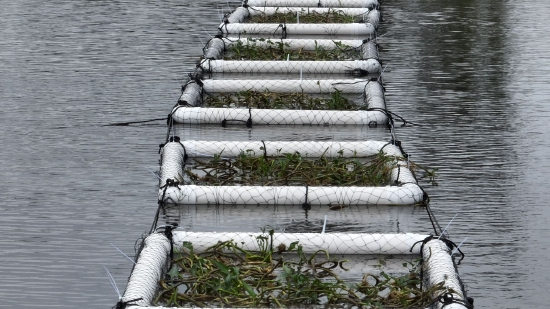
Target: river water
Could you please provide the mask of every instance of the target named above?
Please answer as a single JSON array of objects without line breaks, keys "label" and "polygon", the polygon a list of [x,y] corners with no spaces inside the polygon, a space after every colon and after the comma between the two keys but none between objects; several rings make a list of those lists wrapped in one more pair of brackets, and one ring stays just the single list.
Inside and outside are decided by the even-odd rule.
[{"label": "river water", "polygon": [[[0,142],[0,211],[0,308],[109,308],[118,300],[103,267],[109,268],[122,292],[132,265],[111,244],[132,256],[134,241],[150,228],[156,209],[156,179],[146,168],[157,169],[158,146],[167,131],[163,121],[127,126],[104,126],[111,123],[165,118],[179,91],[182,73],[191,70],[209,34],[214,34],[221,13],[236,3],[164,1],[0,1],[0,8]],[[550,172],[548,122],[550,115],[550,44],[546,37],[550,30],[550,1],[441,0],[437,1],[386,0],[383,4],[384,22],[380,28],[381,55],[388,67],[384,74],[389,109],[422,126],[397,128],[397,136],[416,162],[438,168],[438,186],[424,185],[431,198],[431,207],[442,224],[458,214],[448,232],[457,243],[468,237],[462,248],[467,256],[458,269],[477,308],[547,308],[550,303],[550,274],[545,263],[550,245],[547,176]],[[354,127],[335,132],[314,128],[307,130],[282,131],[280,139],[336,137],[357,134]],[[257,134],[241,128],[235,131],[213,130],[209,133],[195,132],[195,136],[216,139]],[[429,222],[412,220],[404,228],[410,231]],[[387,134],[379,129],[358,134],[374,138]],[[421,210],[403,210],[401,216],[418,214]]]}]

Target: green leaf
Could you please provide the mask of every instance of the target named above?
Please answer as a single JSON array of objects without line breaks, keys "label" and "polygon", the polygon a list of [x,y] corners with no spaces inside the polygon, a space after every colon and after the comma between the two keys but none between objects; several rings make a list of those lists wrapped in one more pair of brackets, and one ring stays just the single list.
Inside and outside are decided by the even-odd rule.
[{"label": "green leaf", "polygon": [[229,268],[225,265],[224,264],[219,262],[215,260],[211,260],[211,261],[222,273],[226,275],[229,274]]},{"label": "green leaf", "polygon": [[243,281],[242,282],[244,288],[247,292],[247,293],[253,297],[256,297],[257,294],[254,291],[250,286]]},{"label": "green leaf", "polygon": [[179,274],[178,266],[176,265],[172,265],[172,266],[168,273],[167,273],[170,277],[171,279],[178,278]]}]

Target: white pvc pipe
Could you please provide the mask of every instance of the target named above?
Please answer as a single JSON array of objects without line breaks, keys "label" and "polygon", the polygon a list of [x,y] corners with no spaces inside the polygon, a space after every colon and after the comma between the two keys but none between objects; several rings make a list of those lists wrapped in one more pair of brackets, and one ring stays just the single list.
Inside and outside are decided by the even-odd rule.
[{"label": "white pvc pipe", "polygon": [[181,178],[183,174],[184,158],[185,152],[184,148],[182,144],[178,142],[169,142],[164,145],[161,150],[161,162],[159,187],[163,187],[168,179]]},{"label": "white pvc pipe", "polygon": [[224,19],[230,23],[242,23],[246,21],[249,17],[250,13],[248,9],[244,7],[239,7]]},{"label": "white pvc pipe", "polygon": [[242,2],[251,6],[261,6],[284,7],[318,7],[319,5],[322,7],[346,7],[367,8],[378,7],[380,3],[376,0],[248,0]]},{"label": "white pvc pipe", "polygon": [[[323,249],[330,254],[393,255],[399,255],[410,254],[419,255],[420,251],[419,246],[415,246],[412,253],[410,251],[411,247],[418,241],[422,241],[430,235],[414,234],[410,233],[402,234],[363,234],[329,233],[322,234],[316,233],[273,233],[273,247],[276,248],[283,243],[287,249],[292,242],[298,242],[302,247],[303,252],[307,254],[311,254]],[[242,248],[247,251],[259,251],[257,237],[268,235],[264,233],[241,233],[227,232],[223,233],[209,232],[195,232],[173,231],[173,240],[175,246],[182,246],[184,241],[191,242],[195,251],[200,252],[218,243],[232,240]]]},{"label": "white pvc pipe", "polygon": [[381,66],[377,59],[346,61],[253,61],[243,60],[239,61],[225,60],[217,60],[205,59],[198,65],[207,72],[216,73],[288,73],[293,74],[321,73],[344,74],[359,71],[369,74],[381,72]]},{"label": "white pvc pipe", "polygon": [[370,10],[367,8],[329,8],[307,7],[273,7],[253,6],[248,7],[250,17],[264,15],[273,15],[277,13],[283,13],[281,14],[292,13],[315,14],[325,14],[335,12],[351,16],[360,16],[368,14]]},{"label": "white pvc pipe", "polygon": [[301,50],[313,51],[319,48],[322,48],[331,50],[340,46],[344,46],[341,48],[357,48],[362,46],[364,40],[335,40],[321,39],[317,40],[311,39],[274,39],[252,38],[245,38],[229,37],[224,39],[227,47],[230,47],[240,41],[243,45],[254,45],[265,48],[270,47],[278,47],[278,43],[283,43],[285,48],[296,50],[303,49]]},{"label": "white pvc pipe", "polygon": [[223,55],[225,51],[225,39],[216,38],[212,38],[207,44],[204,49],[204,58],[207,59],[219,59],[223,58]]},{"label": "white pvc pipe", "polygon": [[[465,299],[460,281],[459,276],[454,266],[451,255],[451,250],[442,240],[434,239],[427,242],[423,247],[422,254],[424,261],[423,267],[424,271],[425,282],[427,282],[426,289],[429,289],[433,286],[443,282],[447,292],[452,294],[454,299],[460,301],[465,301]],[[458,303],[453,303],[445,306],[444,309],[466,309],[467,307]],[[442,309],[444,304],[440,302],[436,302],[433,308]],[[440,291],[432,297],[437,297]]]},{"label": "white pvc pipe", "polygon": [[417,184],[406,184],[401,186],[373,187],[315,187],[295,186],[208,186],[186,185],[175,187],[170,187],[165,190],[159,191],[159,200],[169,203],[193,205],[197,204],[208,205],[301,205],[307,201],[313,206],[358,205],[413,205],[423,201],[423,193]]},{"label": "white pvc pipe", "polygon": [[191,81],[186,84],[184,89],[179,99],[178,100],[178,104],[181,105],[198,106],[201,104],[202,98],[202,87],[194,81]]},{"label": "white pvc pipe", "polygon": [[328,93],[333,92],[337,89],[344,93],[363,93],[364,88],[368,81],[363,79],[347,79],[325,80],[236,80],[222,80],[206,79],[202,81],[204,91],[212,93],[236,93],[244,90],[257,91],[266,91],[288,93],[300,92],[309,93]]},{"label": "white pvc pipe", "polygon": [[176,107],[172,114],[172,118],[176,123],[197,124],[203,124],[220,123],[225,120],[231,124],[233,122],[245,122],[250,118],[253,125],[366,125],[374,123],[379,124],[386,124],[388,119],[385,113],[381,111],[352,111],[318,110],[260,109],[226,108],[204,108]]},{"label": "white pvc pipe", "polygon": [[362,59],[379,59],[378,47],[375,42],[370,41],[369,42],[365,42],[361,47],[361,49]]},{"label": "white pvc pipe", "polygon": [[164,269],[167,264],[171,246],[170,242],[164,235],[155,233],[148,236],[144,241],[145,243],[129,279],[127,286],[121,300],[123,302],[129,302],[137,306],[142,306],[146,307],[150,305],[154,299],[158,290],[158,283],[164,275]]},{"label": "white pvc pipe", "polygon": [[224,34],[259,34],[282,35],[306,34],[309,35],[345,35],[367,37],[374,37],[376,30],[372,24],[368,23],[331,24],[273,24],[251,23],[232,23],[224,24],[222,23],[218,29]]},{"label": "white pvc pipe", "polygon": [[252,156],[274,156],[286,153],[294,153],[299,152],[302,157],[319,157],[324,154],[327,158],[331,158],[340,156],[348,158],[355,157],[368,157],[378,154],[382,148],[388,144],[387,142],[377,141],[346,142],[332,141],[325,142],[319,141],[235,141],[202,141],[188,140],[182,142],[189,157],[211,157],[221,153],[221,157],[229,158],[233,158],[238,156],[244,152]]}]

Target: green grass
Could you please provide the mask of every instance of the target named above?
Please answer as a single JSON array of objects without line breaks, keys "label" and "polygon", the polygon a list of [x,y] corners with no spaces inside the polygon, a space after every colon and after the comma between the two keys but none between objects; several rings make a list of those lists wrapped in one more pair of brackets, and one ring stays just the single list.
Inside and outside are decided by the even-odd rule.
[{"label": "green grass", "polygon": [[256,240],[260,248],[258,252],[244,250],[241,245],[232,240],[217,243],[203,252],[196,252],[191,242],[185,242],[182,248],[176,251],[170,270],[160,282],[160,291],[155,301],[155,305],[174,306],[222,307],[259,308],[278,308],[320,306],[332,308],[425,308],[433,302],[434,298],[445,291],[440,284],[425,292],[420,289],[420,261],[402,264],[408,273],[400,276],[392,276],[383,272],[378,276],[365,274],[361,283],[348,283],[339,278],[336,272],[347,270],[344,265],[346,261],[332,258],[323,249],[309,255],[303,252],[302,247],[298,242],[273,246],[273,230],[259,235]]}]

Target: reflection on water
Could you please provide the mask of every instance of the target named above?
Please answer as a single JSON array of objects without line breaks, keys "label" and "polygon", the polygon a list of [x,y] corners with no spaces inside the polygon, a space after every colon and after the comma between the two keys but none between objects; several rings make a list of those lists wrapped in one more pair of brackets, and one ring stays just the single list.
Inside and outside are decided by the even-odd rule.
[{"label": "reflection on water", "polygon": [[[0,12],[0,78],[1,126],[0,179],[2,184],[0,228],[5,236],[0,240],[1,306],[11,307],[102,308],[113,306],[117,299],[102,266],[109,268],[122,291],[132,264],[110,246],[110,242],[132,256],[134,241],[150,227],[156,210],[156,179],[145,168],[156,168],[158,144],[164,141],[166,128],[162,121],[130,126],[101,126],[108,123],[163,118],[175,104],[183,72],[192,70],[209,33],[214,35],[221,12],[228,12],[227,3],[203,2],[44,2],[27,0],[3,3]],[[389,109],[422,126],[398,127],[397,136],[416,162],[440,169],[437,188],[423,182],[431,198],[431,206],[442,225],[459,213],[449,231],[456,243],[468,237],[463,247],[466,257],[459,269],[477,308],[546,308],[550,298],[545,289],[550,282],[545,263],[550,243],[548,236],[549,216],[546,200],[546,179],[550,171],[547,150],[550,146],[548,134],[550,57],[548,40],[550,5],[547,1],[434,1],[384,0],[380,55],[388,66],[384,74]],[[327,229],[342,231],[430,232],[423,208],[351,208],[336,212],[320,209],[309,212],[293,208],[191,207],[178,209],[173,217],[195,230],[255,230],[268,223],[286,231],[319,231],[327,214]],[[212,125],[198,131],[196,127],[177,126],[177,134],[186,139],[207,140],[389,140],[388,131],[382,128],[299,126],[283,129],[279,127],[221,127]]]}]

